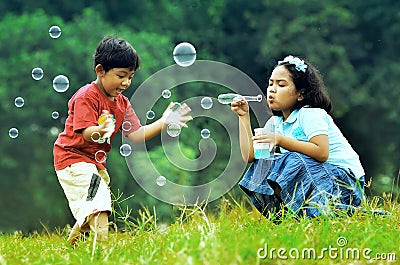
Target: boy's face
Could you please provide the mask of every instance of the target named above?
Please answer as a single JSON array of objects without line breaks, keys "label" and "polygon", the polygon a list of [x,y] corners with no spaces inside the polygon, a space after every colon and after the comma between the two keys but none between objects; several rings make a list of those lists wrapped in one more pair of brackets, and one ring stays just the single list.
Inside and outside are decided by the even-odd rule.
[{"label": "boy's face", "polygon": [[100,85],[108,97],[113,97],[113,98],[117,97],[122,93],[129,87],[131,83],[131,79],[133,78],[134,74],[134,70],[130,70],[129,68],[113,68],[106,72],[100,64],[99,67],[96,67],[96,72],[98,80],[100,83]]}]

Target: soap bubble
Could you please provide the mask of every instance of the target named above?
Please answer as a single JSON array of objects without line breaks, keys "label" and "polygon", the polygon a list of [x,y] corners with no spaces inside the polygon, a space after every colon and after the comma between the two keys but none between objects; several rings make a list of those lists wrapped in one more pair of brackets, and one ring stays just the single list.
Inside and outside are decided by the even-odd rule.
[{"label": "soap bubble", "polygon": [[56,92],[65,92],[69,87],[69,81],[67,77],[63,75],[57,75],[53,80],[53,87]]},{"label": "soap bubble", "polygon": [[158,178],[157,176],[156,182],[158,186],[164,186],[166,183],[166,178],[163,176],[159,176]]},{"label": "soap bubble", "polygon": [[196,58],[196,51],[193,45],[187,42],[182,42],[175,47],[173,51],[173,57],[175,62],[180,66],[185,67],[189,66],[193,64]]},{"label": "soap bubble", "polygon": [[209,97],[203,97],[201,101],[201,107],[204,109],[208,109],[212,108],[213,104],[213,102],[211,98]]},{"label": "soap bubble", "polygon": [[122,144],[120,147],[120,154],[125,157],[130,155],[132,151],[132,149],[130,145],[128,144]]},{"label": "soap bubble", "polygon": [[54,39],[55,39],[59,38],[61,34],[61,30],[60,27],[56,26],[52,26],[51,28],[50,26],[49,33],[50,37]]},{"label": "soap bubble", "polygon": [[20,108],[23,107],[24,103],[24,99],[22,97],[18,97],[16,98],[15,98],[14,102],[15,106]]},{"label": "soap bubble", "polygon": [[175,111],[179,109],[179,107],[180,109],[182,105],[178,102],[174,102],[173,104],[175,104],[171,107],[172,111]]},{"label": "soap bubble", "polygon": [[38,67],[35,68],[34,67],[31,73],[33,79],[35,80],[39,80],[43,78],[44,73],[42,69]]},{"label": "soap bubble", "polygon": [[210,137],[210,133],[209,129],[205,129],[207,128],[201,130],[201,137],[204,139],[206,139]]},{"label": "soap bubble", "polygon": [[172,137],[176,137],[180,134],[181,130],[181,128],[179,124],[175,123],[172,123],[167,126],[167,134]]},{"label": "soap bubble", "polygon": [[147,111],[146,115],[147,119],[151,120],[155,118],[155,114],[154,111],[150,110],[148,111]]},{"label": "soap bubble", "polygon": [[96,162],[100,163],[104,163],[106,161],[107,157],[107,155],[105,151],[101,150],[97,151],[95,154],[95,158]]},{"label": "soap bubble", "polygon": [[122,130],[125,131],[130,131],[132,127],[132,125],[130,121],[124,121],[122,124]]},{"label": "soap bubble", "polygon": [[98,142],[101,138],[101,134],[99,132],[95,131],[93,132],[92,132],[91,136],[91,140],[94,142]]},{"label": "soap bubble", "polygon": [[18,137],[19,133],[18,129],[14,128],[11,128],[9,131],[9,137],[14,139]]},{"label": "soap bubble", "polygon": [[168,98],[172,97],[171,96],[171,91],[168,89],[166,89],[162,91],[162,97],[167,99]]},{"label": "soap bubble", "polygon": [[59,112],[55,111],[53,111],[51,115],[53,119],[58,119],[60,115],[59,116]]}]

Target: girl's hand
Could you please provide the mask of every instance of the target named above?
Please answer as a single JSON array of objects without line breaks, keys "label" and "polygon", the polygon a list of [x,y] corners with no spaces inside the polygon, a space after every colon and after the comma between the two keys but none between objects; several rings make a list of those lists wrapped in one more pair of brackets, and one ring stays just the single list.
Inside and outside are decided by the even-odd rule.
[{"label": "girl's hand", "polygon": [[185,103],[180,106],[172,102],[171,102],[167,108],[164,112],[161,118],[164,126],[167,126],[172,123],[176,123],[183,127],[187,128],[188,127],[186,123],[187,122],[193,120],[192,116],[188,115],[191,111],[190,107]]},{"label": "girl's hand", "polygon": [[231,104],[231,110],[239,116],[243,116],[249,113],[249,106],[247,101],[243,98],[239,96],[235,98]]},{"label": "girl's hand", "polygon": [[278,140],[280,136],[279,134],[272,132],[266,132],[265,134],[261,134],[256,136],[253,136],[252,139],[255,143],[269,143],[270,151],[272,151],[275,146],[278,146]]}]

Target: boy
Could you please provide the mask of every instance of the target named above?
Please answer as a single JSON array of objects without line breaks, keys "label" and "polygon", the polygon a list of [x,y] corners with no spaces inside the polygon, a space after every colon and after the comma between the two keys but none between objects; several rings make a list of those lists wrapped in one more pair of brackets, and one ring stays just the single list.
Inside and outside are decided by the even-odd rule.
[{"label": "boy", "polygon": [[[105,241],[108,236],[108,216],[111,211],[111,196],[108,184],[110,180],[105,165],[105,156],[111,149],[112,140],[119,129],[125,137],[133,141],[143,141],[160,133],[169,123],[176,122],[183,127],[187,127],[186,122],[193,118],[187,114],[192,110],[185,104],[173,112],[173,103],[165,110],[161,118],[153,123],[142,126],[129,101],[122,93],[130,86],[133,77],[140,64],[140,60],[134,48],[126,41],[120,38],[107,36],[98,44],[94,58],[94,70],[97,76],[96,80],[82,87],[73,95],[68,104],[69,109],[64,131],[60,133],[54,145],[54,165],[58,179],[68,200],[70,209],[76,221],[67,240],[70,244],[74,245],[82,232],[93,230],[97,234],[98,240]],[[123,130],[121,124],[125,124]]]}]

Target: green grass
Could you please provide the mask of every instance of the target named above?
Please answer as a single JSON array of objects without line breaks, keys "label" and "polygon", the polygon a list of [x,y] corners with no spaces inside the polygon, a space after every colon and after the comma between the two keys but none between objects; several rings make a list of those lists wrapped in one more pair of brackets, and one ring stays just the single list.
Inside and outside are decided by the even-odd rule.
[{"label": "green grass", "polygon": [[[140,217],[134,221],[130,216],[130,212],[119,214],[119,218],[126,224],[126,231],[111,232],[108,242],[99,243],[92,234],[74,249],[65,243],[68,233],[68,227],[50,233],[45,229],[40,233],[24,235],[20,232],[0,236],[0,265],[25,264],[165,264],[183,265],[194,264],[361,264],[400,264],[399,236],[400,232],[400,206],[389,194],[382,197],[374,197],[367,202],[366,208],[381,208],[391,212],[391,217],[358,212],[350,217],[344,214],[334,218],[325,217],[295,220],[290,216],[286,216],[281,224],[275,224],[271,218],[264,218],[255,210],[250,207],[246,199],[239,203],[231,198],[223,198],[218,209],[212,211],[203,206],[186,207],[181,208],[175,222],[167,226],[158,225],[155,214],[145,208],[140,210]],[[388,259],[397,259],[390,262],[386,260],[368,260],[361,255],[364,250],[371,257],[381,254]],[[269,255],[272,248],[281,249],[281,255],[288,259],[279,258],[275,249],[272,259]],[[345,237],[348,243],[341,248],[338,244],[338,239],[343,241]],[[312,257],[312,249],[316,250],[316,258]],[[355,258],[356,252],[351,251],[359,251],[360,259]],[[294,258],[297,250],[300,258]],[[322,253],[323,247],[328,249]],[[267,245],[268,251],[264,251]]]}]

